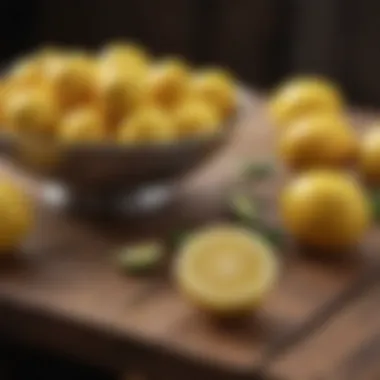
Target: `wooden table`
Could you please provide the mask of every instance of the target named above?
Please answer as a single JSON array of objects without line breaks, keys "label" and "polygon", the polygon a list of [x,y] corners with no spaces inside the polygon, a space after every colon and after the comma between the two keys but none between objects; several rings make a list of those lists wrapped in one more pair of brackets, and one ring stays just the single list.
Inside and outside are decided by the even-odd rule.
[{"label": "wooden table", "polygon": [[[184,181],[178,196],[165,210],[149,217],[127,220],[121,225],[102,226],[77,220],[55,212],[39,201],[38,222],[19,259],[5,266],[0,276],[0,333],[33,346],[41,346],[120,373],[141,373],[149,379],[191,378],[250,379],[262,376],[289,379],[318,379],[316,374],[343,376],[346,363],[364,355],[376,353],[380,345],[377,336],[380,331],[376,310],[378,270],[375,233],[366,240],[358,260],[341,265],[319,262],[304,257],[289,249],[279,253],[284,258],[284,271],[279,285],[260,310],[247,321],[228,325],[217,323],[202,315],[184,300],[170,283],[170,271],[153,278],[133,278],[122,275],[114,266],[112,252],[115,247],[132,239],[153,235],[164,236],[180,226],[209,222],[219,218],[224,191],[233,180],[239,166],[246,158],[254,159],[273,156],[273,136],[260,99],[247,94],[250,106],[248,114],[238,127],[228,146],[202,168]],[[23,182],[38,199],[39,184],[17,173],[6,163],[1,170]],[[282,173],[262,190],[272,201],[274,211],[277,191],[282,178]],[[368,336],[372,339],[363,349],[358,348]],[[357,359],[361,367],[365,368],[365,360]],[[277,219],[275,212],[269,212],[271,218]],[[366,293],[365,301],[356,301]]]}]

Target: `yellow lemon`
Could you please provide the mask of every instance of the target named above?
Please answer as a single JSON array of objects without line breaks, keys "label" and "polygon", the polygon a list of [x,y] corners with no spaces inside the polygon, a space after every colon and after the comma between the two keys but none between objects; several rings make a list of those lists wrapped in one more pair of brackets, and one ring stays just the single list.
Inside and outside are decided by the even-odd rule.
[{"label": "yellow lemon", "polygon": [[52,61],[62,57],[63,56],[63,52],[57,48],[53,47],[47,47],[20,59],[13,64],[7,74],[7,79],[12,86],[20,87],[22,86],[29,87],[42,85],[45,81],[45,70]]},{"label": "yellow lemon", "polygon": [[3,82],[0,82],[0,128],[2,129],[4,128],[6,123],[5,112],[5,103],[8,95],[7,88],[7,83]]},{"label": "yellow lemon", "polygon": [[98,73],[97,84],[97,92],[99,103],[105,115],[108,124],[114,125],[120,122],[122,118],[123,118],[137,107],[141,99],[142,93],[142,83],[138,77],[125,74],[122,70],[116,68],[112,70],[108,70],[107,68],[100,68]]},{"label": "yellow lemon", "polygon": [[10,250],[17,248],[21,244],[23,240],[31,230],[34,220],[34,215],[32,202],[21,188],[10,180],[3,178],[0,182],[0,251],[4,252]]},{"label": "yellow lemon", "polygon": [[340,248],[356,244],[363,235],[369,226],[370,220],[370,207],[364,192],[356,181],[348,175],[337,171],[317,170],[303,174],[286,185],[281,196],[281,212],[284,225],[292,235],[302,242],[317,246],[331,248]]},{"label": "yellow lemon", "polygon": [[186,64],[177,59],[168,59],[158,63],[152,67],[145,81],[145,95],[148,101],[151,101],[166,107],[170,107],[179,103],[184,97],[187,94],[189,81],[189,70]]},{"label": "yellow lemon", "polygon": [[380,126],[375,125],[366,132],[363,137],[360,143],[359,154],[358,166],[360,172],[366,180],[375,184],[380,183]]},{"label": "yellow lemon", "polygon": [[271,115],[275,123],[280,127],[285,127],[290,123],[300,117],[314,113],[341,113],[343,106],[343,102],[342,97],[337,88],[326,80],[315,77],[305,77],[291,80],[280,86],[274,93],[270,102],[269,109]]},{"label": "yellow lemon", "polygon": [[24,133],[51,134],[58,119],[59,112],[53,97],[48,92],[41,89],[29,89],[31,90],[17,91],[9,94],[6,99],[4,105],[4,113],[7,124],[14,132]]},{"label": "yellow lemon", "polygon": [[55,65],[57,65],[59,61],[61,61],[67,56],[67,52],[62,49],[58,47],[52,46],[47,46],[36,52],[34,56],[35,61],[40,65],[42,73],[44,80],[46,80],[45,74],[51,71],[49,70],[54,70]]},{"label": "yellow lemon", "polygon": [[118,131],[118,141],[123,143],[146,142],[155,142],[159,143],[168,142],[175,140],[177,136],[173,120],[169,115],[160,109],[153,107],[148,107],[140,110],[122,122]]},{"label": "yellow lemon", "polygon": [[56,59],[52,59],[46,70],[46,76],[60,104],[64,108],[74,107],[87,102],[94,98],[95,90],[95,65],[91,58],[84,54],[76,53],[72,53]]},{"label": "yellow lemon", "polygon": [[59,128],[59,139],[64,142],[75,143],[97,143],[105,140],[107,135],[106,127],[103,119],[100,113],[96,110],[87,107],[75,110],[71,112],[62,119]]},{"label": "yellow lemon", "polygon": [[258,307],[275,285],[279,270],[279,263],[270,245],[259,235],[239,227],[231,225],[211,226],[191,236],[180,250],[174,264],[174,274],[176,282],[181,292],[199,307],[212,312],[224,314],[234,314],[251,310]]},{"label": "yellow lemon", "polygon": [[147,52],[140,46],[136,44],[123,42],[113,42],[105,47],[101,52],[99,59],[101,64],[109,64],[127,68],[127,69],[133,67],[147,68],[149,61],[149,56]]},{"label": "yellow lemon", "polygon": [[12,86],[24,86],[29,87],[40,83],[42,79],[42,71],[38,61],[34,59],[28,57],[16,62],[11,68],[7,75],[7,79]]},{"label": "yellow lemon", "polygon": [[221,126],[220,118],[214,107],[199,100],[190,100],[182,103],[174,113],[175,124],[176,123],[179,136],[184,137],[190,137],[214,134],[220,130]]},{"label": "yellow lemon", "polygon": [[207,102],[214,105],[218,110],[222,118],[225,118],[229,116],[235,111],[237,103],[237,86],[232,76],[222,69],[214,68],[208,68],[194,75],[191,82],[191,88],[193,93],[200,98]]},{"label": "yellow lemon", "polygon": [[279,154],[284,163],[291,168],[299,170],[322,167],[329,167],[342,166],[354,160],[357,150],[357,139],[353,130],[342,117],[327,115],[306,117],[297,121],[293,124],[289,126],[279,138]]}]

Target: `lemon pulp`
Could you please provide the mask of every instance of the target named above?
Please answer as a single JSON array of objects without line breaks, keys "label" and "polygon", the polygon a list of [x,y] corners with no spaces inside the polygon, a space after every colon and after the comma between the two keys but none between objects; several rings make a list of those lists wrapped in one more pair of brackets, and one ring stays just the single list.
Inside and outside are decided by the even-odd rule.
[{"label": "lemon pulp", "polygon": [[260,303],[272,287],[277,276],[278,263],[270,246],[258,235],[239,227],[223,226],[208,229],[193,236],[185,245],[179,255],[175,264],[175,276],[181,290],[190,298],[201,307],[215,311],[224,312],[231,312],[247,310],[256,306]]}]

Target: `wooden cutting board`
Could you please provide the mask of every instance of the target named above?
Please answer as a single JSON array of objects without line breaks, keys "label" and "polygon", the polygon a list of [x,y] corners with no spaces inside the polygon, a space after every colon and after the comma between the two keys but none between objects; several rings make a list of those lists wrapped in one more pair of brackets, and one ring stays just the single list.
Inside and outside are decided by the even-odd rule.
[{"label": "wooden cutting board", "polygon": [[285,353],[270,365],[270,371],[275,378],[298,380],[304,379],[317,380],[327,379],[346,380],[354,380],[358,379],[375,380],[380,377],[380,365],[378,360],[380,353],[380,322],[378,317],[380,290],[378,283],[360,295],[356,294],[355,300],[335,314],[331,318],[322,328],[318,328],[295,348],[289,352]]},{"label": "wooden cutting board", "polygon": [[[150,236],[165,236],[179,226],[210,222],[219,218],[224,191],[233,181],[239,167],[248,158],[253,159],[273,158],[273,133],[265,115],[263,102],[257,97],[247,93],[246,98],[250,105],[249,111],[226,147],[183,183],[178,195],[166,209],[154,215],[126,220],[120,225],[102,225],[81,221],[54,211],[38,200],[38,223],[18,259],[4,266],[0,275],[0,333],[35,346],[41,346],[120,373],[134,371],[145,374],[148,378],[192,377],[208,378],[214,375],[222,379],[243,379],[261,375],[293,375],[294,357],[290,356],[290,365],[276,362],[293,350],[297,356],[299,344],[310,340],[309,335],[330,319],[338,318],[340,310],[373,285],[376,269],[376,236],[367,240],[359,253],[359,260],[342,265],[315,261],[289,248],[279,253],[284,265],[279,285],[257,313],[246,320],[233,323],[218,323],[199,312],[179,295],[171,283],[170,265],[162,275],[149,278],[127,277],[119,272],[113,262],[113,250],[121,244]],[[39,199],[40,185],[3,162],[2,171],[20,181]],[[283,175],[266,184],[262,190],[273,204],[267,216],[276,220],[275,204]],[[343,334],[350,335],[353,329],[352,324],[347,323]],[[310,350],[314,356],[320,346],[312,346]],[[360,341],[358,336],[352,343],[356,348]],[[353,316],[361,324],[360,313]]]}]

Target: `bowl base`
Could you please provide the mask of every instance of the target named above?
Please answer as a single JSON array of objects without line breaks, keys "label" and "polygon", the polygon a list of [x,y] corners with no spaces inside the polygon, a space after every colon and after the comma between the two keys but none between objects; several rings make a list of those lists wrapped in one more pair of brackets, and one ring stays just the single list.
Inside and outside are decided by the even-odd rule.
[{"label": "bowl base", "polygon": [[43,199],[44,203],[56,210],[67,212],[67,213],[85,217],[106,219],[111,218],[119,218],[144,215],[149,213],[156,212],[168,205],[173,198],[175,192],[174,185],[170,184],[149,184],[138,188],[115,191],[105,191],[97,193],[91,192],[74,192],[58,184],[49,184],[45,186],[43,193]]}]

